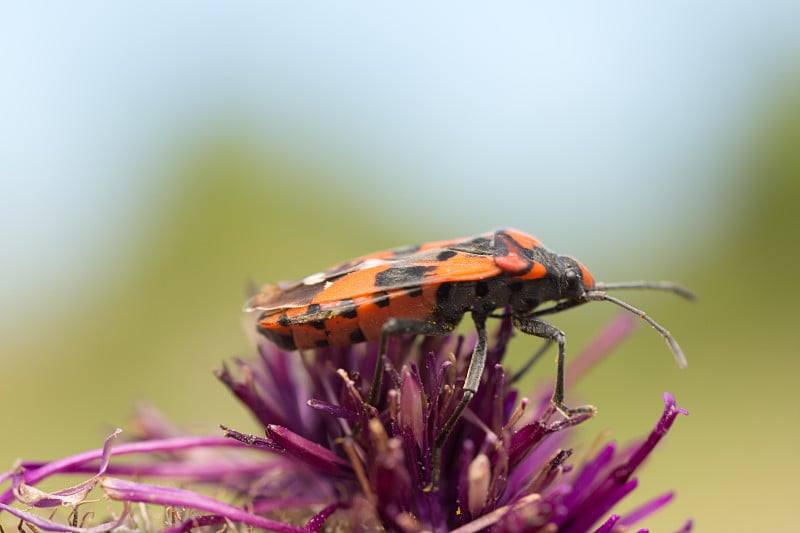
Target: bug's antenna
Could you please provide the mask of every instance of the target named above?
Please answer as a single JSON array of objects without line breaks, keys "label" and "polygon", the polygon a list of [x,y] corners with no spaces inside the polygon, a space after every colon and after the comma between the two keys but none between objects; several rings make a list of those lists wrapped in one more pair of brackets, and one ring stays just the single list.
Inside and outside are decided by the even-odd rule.
[{"label": "bug's antenna", "polygon": [[617,282],[607,283],[599,282],[595,284],[596,291],[603,291],[621,289],[636,289],[659,290],[671,292],[690,300],[695,300],[695,295],[691,291],[671,282],[665,281],[654,282],[648,281],[631,281],[627,282]]},{"label": "bug's antenna", "polygon": [[[608,301],[621,307],[631,313],[646,321],[664,337],[675,357],[680,368],[685,368],[687,365],[687,361],[680,347],[668,330],[667,330],[650,317],[643,311],[617,298],[610,296],[601,289],[586,292],[583,298],[587,301]],[[595,284],[598,289],[602,286],[604,288],[661,288],[686,296],[682,293],[693,294],[672,284],[643,282],[648,284],[648,286],[640,285],[638,281],[633,283],[607,284]],[[637,284],[634,286],[628,286],[632,284]]]}]

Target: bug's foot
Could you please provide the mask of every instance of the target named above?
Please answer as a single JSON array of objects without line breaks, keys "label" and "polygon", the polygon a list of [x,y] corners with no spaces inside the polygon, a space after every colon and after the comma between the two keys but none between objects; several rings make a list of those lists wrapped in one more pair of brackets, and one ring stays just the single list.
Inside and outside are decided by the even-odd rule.
[{"label": "bug's foot", "polygon": [[552,401],[553,406],[567,419],[572,419],[578,417],[584,417],[586,418],[594,416],[597,412],[597,408],[591,405],[585,405],[574,408],[570,408],[560,402]]}]

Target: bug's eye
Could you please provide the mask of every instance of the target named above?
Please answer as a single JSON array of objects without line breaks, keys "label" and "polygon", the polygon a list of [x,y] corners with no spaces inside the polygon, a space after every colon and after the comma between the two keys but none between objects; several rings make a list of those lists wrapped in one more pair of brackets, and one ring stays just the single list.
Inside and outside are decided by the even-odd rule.
[{"label": "bug's eye", "polygon": [[576,286],[579,281],[580,277],[579,273],[573,269],[568,269],[565,273],[565,279],[568,287],[572,288]]}]

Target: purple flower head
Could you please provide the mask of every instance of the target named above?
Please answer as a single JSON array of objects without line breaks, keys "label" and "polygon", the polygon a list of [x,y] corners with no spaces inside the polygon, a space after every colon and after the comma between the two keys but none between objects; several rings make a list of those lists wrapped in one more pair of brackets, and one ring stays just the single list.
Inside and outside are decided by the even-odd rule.
[{"label": "purple flower head", "polygon": [[[664,395],[665,409],[648,437],[620,449],[612,442],[589,456],[574,462],[569,430],[592,416],[591,412],[566,419],[549,404],[550,390],[535,391],[530,401],[513,388],[517,377],[508,374],[502,363],[513,330],[509,320],[503,320],[492,338],[480,387],[438,455],[435,441],[458,403],[475,339],[468,336],[400,337],[390,340],[381,395],[373,406],[366,400],[378,355],[378,343],[364,343],[345,348],[322,348],[304,353],[284,352],[266,341],[259,344],[259,357],[250,361],[236,360],[216,373],[265,429],[263,435],[248,435],[223,426],[224,436],[194,437],[183,435],[153,411],[143,411],[138,418],[140,441],[113,445],[116,432],[101,449],[50,463],[23,463],[0,479],[11,486],[0,497],[0,509],[39,529],[57,531],[106,531],[120,526],[182,531],[206,526],[210,532],[234,523],[272,531],[442,531],[625,532],[673,499],[672,492],[660,495],[624,516],[614,513],[615,506],[637,487],[636,471],[683,411],[669,394]],[[567,379],[572,381],[603,356],[632,328],[635,317],[621,316],[572,362]],[[64,473],[91,475],[87,481],[51,494],[33,487],[46,477]],[[96,487],[107,504],[103,511],[81,512]],[[41,507],[66,507],[65,516],[35,513]],[[111,509],[109,501],[122,501],[122,508]],[[121,455],[133,456],[133,460],[119,461]]]}]

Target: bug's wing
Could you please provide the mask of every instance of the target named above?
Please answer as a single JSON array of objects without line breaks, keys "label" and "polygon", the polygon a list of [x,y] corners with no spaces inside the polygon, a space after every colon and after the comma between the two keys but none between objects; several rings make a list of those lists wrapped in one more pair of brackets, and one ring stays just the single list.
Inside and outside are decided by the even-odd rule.
[{"label": "bug's wing", "polygon": [[429,253],[415,255],[412,260],[403,260],[359,269],[325,286],[312,301],[316,303],[334,302],[350,298],[358,298],[378,293],[436,285],[447,282],[457,282],[481,280],[498,275],[502,272],[495,264],[491,256],[472,256],[465,254],[457,254],[445,260],[438,259],[440,252],[434,250]]},{"label": "bug's wing", "polygon": [[428,256],[430,251],[443,249],[464,242],[463,238],[444,241],[440,241],[411,246],[405,246],[367,254],[333,266],[320,273],[314,274],[305,278],[291,282],[279,282],[277,286],[286,291],[294,289],[303,284],[313,284],[316,280],[325,281],[332,281],[353,272],[380,265],[396,263],[403,261],[414,261],[417,256]]},{"label": "bug's wing", "polygon": [[421,246],[396,249],[367,255],[335,266],[328,270],[288,284],[268,285],[247,303],[245,310],[269,313],[316,304],[333,303],[349,299],[359,299],[383,292],[435,284],[485,279],[501,273],[493,258],[490,238],[481,237],[470,240],[463,239],[430,243]]},{"label": "bug's wing", "polygon": [[361,256],[333,266],[321,272],[291,282],[283,281],[262,287],[260,291],[248,300],[243,308],[245,312],[259,311],[268,311],[302,307],[311,303],[313,296],[319,293],[319,284],[331,283],[335,280],[370,265],[379,265],[401,260],[409,255],[413,255],[417,247],[407,247],[377,252]]}]

